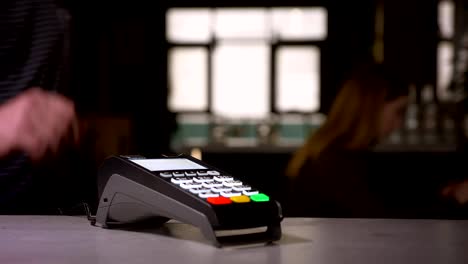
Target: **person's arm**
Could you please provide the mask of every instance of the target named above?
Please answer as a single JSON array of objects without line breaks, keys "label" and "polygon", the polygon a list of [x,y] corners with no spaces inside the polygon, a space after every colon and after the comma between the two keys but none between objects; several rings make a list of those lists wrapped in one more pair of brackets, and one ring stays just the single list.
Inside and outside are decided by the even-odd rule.
[{"label": "person's arm", "polygon": [[75,122],[75,115],[74,104],[68,99],[58,94],[44,91],[39,88],[31,88],[6,102],[0,106],[0,159],[16,151],[23,152],[29,156],[34,161],[41,160],[44,156],[50,152],[55,153],[63,141],[73,129]]},{"label": "person's arm", "polygon": [[445,197],[449,198],[450,199],[454,199],[458,204],[462,205],[466,205],[468,202],[468,180],[464,180],[459,182],[449,184],[442,189],[441,194]]}]

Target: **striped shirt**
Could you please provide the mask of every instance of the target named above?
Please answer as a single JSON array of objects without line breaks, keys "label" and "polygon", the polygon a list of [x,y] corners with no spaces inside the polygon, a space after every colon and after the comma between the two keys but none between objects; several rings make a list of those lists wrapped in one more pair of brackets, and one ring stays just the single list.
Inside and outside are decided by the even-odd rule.
[{"label": "striped shirt", "polygon": [[[0,0],[0,104],[16,96],[28,88],[36,86],[50,90],[54,90],[57,82],[59,65],[58,60],[60,54],[61,26],[53,0]],[[32,186],[32,170],[27,157],[20,153],[0,160],[0,211],[23,195]]]}]

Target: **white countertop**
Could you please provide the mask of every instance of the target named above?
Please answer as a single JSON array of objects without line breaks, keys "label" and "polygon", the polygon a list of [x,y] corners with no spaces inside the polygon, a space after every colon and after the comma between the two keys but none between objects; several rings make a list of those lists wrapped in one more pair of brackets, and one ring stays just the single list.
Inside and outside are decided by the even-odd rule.
[{"label": "white countertop", "polygon": [[63,264],[68,263],[106,264],[127,263],[172,263],[176,264],[189,263],[220,263],[224,264],[239,263],[271,264],[278,263],[318,263],[322,264],[335,263],[427,263],[468,263],[468,221],[436,220],[396,220],[374,219],[319,219],[287,218],[282,222],[283,236],[280,241],[272,245],[249,245],[241,247],[230,247],[216,248],[202,236],[198,229],[188,225],[174,222],[167,223],[163,228],[147,230],[132,231],[104,229],[90,225],[86,218],[67,216],[0,216],[0,264],[31,263]]}]

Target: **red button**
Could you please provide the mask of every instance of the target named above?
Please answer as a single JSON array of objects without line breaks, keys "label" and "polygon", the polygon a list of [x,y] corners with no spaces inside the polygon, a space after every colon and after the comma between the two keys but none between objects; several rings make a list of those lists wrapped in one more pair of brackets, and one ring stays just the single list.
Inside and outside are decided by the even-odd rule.
[{"label": "red button", "polygon": [[219,205],[226,204],[230,204],[232,202],[231,199],[224,197],[211,197],[207,198],[207,200],[210,204]]}]

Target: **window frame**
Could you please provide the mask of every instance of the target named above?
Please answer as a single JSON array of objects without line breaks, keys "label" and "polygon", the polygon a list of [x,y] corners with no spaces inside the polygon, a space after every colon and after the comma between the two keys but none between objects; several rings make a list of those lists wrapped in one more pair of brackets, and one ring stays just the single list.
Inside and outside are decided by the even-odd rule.
[{"label": "window frame", "polygon": [[[218,6],[200,5],[172,5],[166,8],[165,16],[170,9],[177,8],[202,8],[211,9],[212,13],[216,8],[263,8],[270,12],[275,8],[322,8],[326,10],[326,27],[327,35],[322,40],[309,40],[305,39],[299,40],[284,40],[279,38],[273,37],[265,41],[269,44],[270,50],[269,81],[269,89],[270,93],[269,104],[269,111],[270,115],[280,114],[289,112],[282,112],[278,111],[276,106],[277,88],[276,77],[278,73],[278,65],[276,65],[277,55],[278,48],[297,47],[316,47],[319,51],[320,56],[319,59],[319,108],[315,111],[302,111],[296,112],[304,115],[317,113],[321,111],[322,105],[322,97],[324,74],[323,68],[326,55],[325,47],[328,40],[329,25],[330,19],[329,11],[326,5],[318,3],[311,5],[289,6],[278,5],[272,6],[226,6],[222,5]],[[213,53],[218,43],[223,40],[218,39],[212,34],[210,40],[204,43],[194,42],[173,42],[168,39],[166,34],[165,41],[167,55],[172,48],[202,48],[206,49],[207,55],[207,97],[207,106],[206,110],[194,111],[177,111],[169,110],[179,114],[212,114],[213,96]],[[224,41],[245,43],[249,41],[258,41],[239,38],[229,38]],[[167,58],[166,65],[167,72],[169,76],[170,62]]]}]

